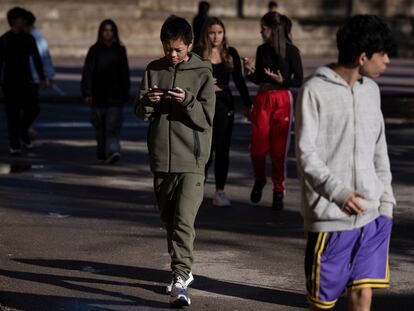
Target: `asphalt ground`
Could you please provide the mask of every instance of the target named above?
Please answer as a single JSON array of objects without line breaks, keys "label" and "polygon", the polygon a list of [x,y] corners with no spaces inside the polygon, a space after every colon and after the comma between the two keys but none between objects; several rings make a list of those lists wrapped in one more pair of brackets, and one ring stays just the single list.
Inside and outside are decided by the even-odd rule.
[{"label": "asphalt ground", "polygon": [[[41,114],[35,124],[39,136],[32,151],[19,158],[9,157],[3,106],[0,113],[0,302],[3,310],[161,310],[169,308],[168,297],[162,292],[169,277],[169,258],[167,254],[165,236],[154,201],[152,186],[152,176],[149,171],[145,139],[147,125],[134,117],[130,106],[125,107],[121,163],[111,166],[98,164],[95,158],[94,131],[90,125],[88,107],[75,103],[58,104],[54,103],[41,105]],[[248,149],[250,125],[243,121],[238,110],[232,141],[230,174],[226,191],[232,199],[233,207],[226,209],[214,208],[211,203],[214,187],[211,175],[206,185],[205,198],[196,222],[197,236],[195,245],[194,284],[189,291],[193,302],[190,310],[306,310],[303,261],[305,241],[299,209],[299,188],[292,145],[288,160],[287,192],[285,201],[286,209],[280,212],[271,211],[271,189],[269,180],[261,204],[250,204],[249,197],[252,181]],[[411,310],[414,299],[414,178],[414,125],[408,122],[401,124],[387,124],[387,131],[395,194],[398,200],[390,249],[391,289],[376,291],[372,310]],[[342,297],[336,309],[345,311],[346,301]]]}]

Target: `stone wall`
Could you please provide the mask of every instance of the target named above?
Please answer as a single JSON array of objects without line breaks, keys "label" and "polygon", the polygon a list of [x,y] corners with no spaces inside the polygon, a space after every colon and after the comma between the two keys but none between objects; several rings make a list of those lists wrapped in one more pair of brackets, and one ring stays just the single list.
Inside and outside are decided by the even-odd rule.
[{"label": "stone wall", "polygon": [[[181,15],[191,20],[197,11],[198,1],[184,0],[56,0],[0,0],[0,32],[7,31],[6,12],[13,6],[18,5],[31,9],[38,18],[36,25],[44,34],[49,41],[51,52],[55,57],[83,57],[90,45],[96,41],[97,31],[100,22],[106,18],[112,18],[119,26],[121,40],[126,44],[130,57],[155,57],[161,55],[162,51],[159,40],[159,30],[166,17],[172,13]],[[347,7],[347,0],[289,0],[279,1],[280,11],[291,17],[294,23],[293,34],[294,40],[305,56],[332,56],[336,55],[335,40],[336,29],[346,17]],[[227,33],[230,43],[238,49],[242,55],[254,55],[256,46],[261,43],[259,32],[259,18],[266,12],[267,0],[244,0],[243,10],[245,18],[241,19],[237,18],[237,0],[211,0],[212,7],[211,14],[222,17],[227,27]],[[414,0],[354,0],[354,12],[379,14],[386,17],[395,30],[396,36],[403,46],[401,56],[412,56],[414,52],[414,45],[411,34],[413,30],[412,19],[414,15]]]}]

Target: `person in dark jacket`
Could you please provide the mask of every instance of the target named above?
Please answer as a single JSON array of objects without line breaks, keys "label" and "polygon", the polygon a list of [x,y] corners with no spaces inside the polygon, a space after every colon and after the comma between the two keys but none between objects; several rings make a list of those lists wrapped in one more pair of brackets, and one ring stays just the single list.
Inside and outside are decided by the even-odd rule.
[{"label": "person in dark jacket", "polygon": [[210,3],[206,1],[200,1],[199,3],[197,15],[194,17],[193,22],[194,41],[194,46],[198,46],[200,39],[203,26],[208,17],[208,13],[210,8]]},{"label": "person in dark jacket", "polygon": [[118,29],[114,21],[108,19],[101,22],[98,32],[98,38],[96,43],[90,47],[86,57],[82,75],[81,89],[82,95],[86,102],[91,108],[91,120],[92,124],[96,130],[97,148],[97,156],[98,160],[111,164],[120,160],[120,136],[122,124],[122,112],[123,104],[129,100],[130,80],[130,75],[126,49],[122,44],[119,38]]},{"label": "person in dark jacket", "polygon": [[212,152],[209,160],[206,166],[206,177],[209,168],[212,162],[213,154],[215,155],[214,166],[216,189],[213,199],[213,205],[219,207],[227,207],[231,205],[231,201],[224,192],[224,188],[226,183],[229,167],[229,155],[232,131],[234,122],[234,104],[232,95],[229,86],[231,76],[241,96],[245,109],[245,115],[249,115],[252,103],[242,72],[242,66],[240,57],[236,49],[228,45],[223,22],[218,17],[212,17],[207,19],[204,25],[199,46],[193,51],[199,54],[203,58],[209,60],[212,64],[215,85],[216,103],[213,127],[213,135]]},{"label": "person in dark jacket", "polygon": [[8,11],[7,18],[11,29],[0,37],[0,72],[2,75],[2,84],[5,101],[5,108],[8,125],[8,132],[10,147],[10,155],[21,155],[21,145],[28,149],[32,147],[31,141],[28,130],[39,112],[39,106],[32,102],[31,93],[31,85],[33,81],[30,63],[32,57],[34,65],[39,77],[41,86],[45,84],[45,76],[40,56],[34,38],[29,34],[25,32],[27,24],[26,15],[26,10],[19,7],[14,7]]}]

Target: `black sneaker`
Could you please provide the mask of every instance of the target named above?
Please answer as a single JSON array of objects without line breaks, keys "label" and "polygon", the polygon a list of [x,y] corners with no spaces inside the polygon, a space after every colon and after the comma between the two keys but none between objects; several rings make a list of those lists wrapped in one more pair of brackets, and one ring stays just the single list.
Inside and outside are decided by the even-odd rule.
[{"label": "black sneaker", "polygon": [[264,187],[266,183],[266,180],[262,180],[264,181],[255,181],[254,185],[252,189],[250,198],[251,202],[256,203],[260,202],[260,201],[262,197],[262,192]]},{"label": "black sneaker", "polygon": [[272,210],[276,211],[281,210],[283,210],[284,207],[283,200],[284,195],[283,192],[273,192],[273,199],[272,206]]},{"label": "black sneaker", "polygon": [[113,164],[119,161],[121,157],[120,154],[121,153],[115,152],[113,153],[104,161],[108,164]]}]

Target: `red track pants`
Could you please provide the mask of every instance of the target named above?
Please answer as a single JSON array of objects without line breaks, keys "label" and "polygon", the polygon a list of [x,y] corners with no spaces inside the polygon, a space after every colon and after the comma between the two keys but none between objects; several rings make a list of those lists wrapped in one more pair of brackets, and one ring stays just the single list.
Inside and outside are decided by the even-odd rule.
[{"label": "red track pants", "polygon": [[285,188],[284,183],[286,175],[286,161],[290,140],[290,131],[293,115],[293,100],[290,91],[286,90],[258,92],[252,110],[252,129],[250,151],[254,174],[255,181],[266,180],[266,156],[269,150],[272,162],[272,170],[273,192],[284,192]]}]

